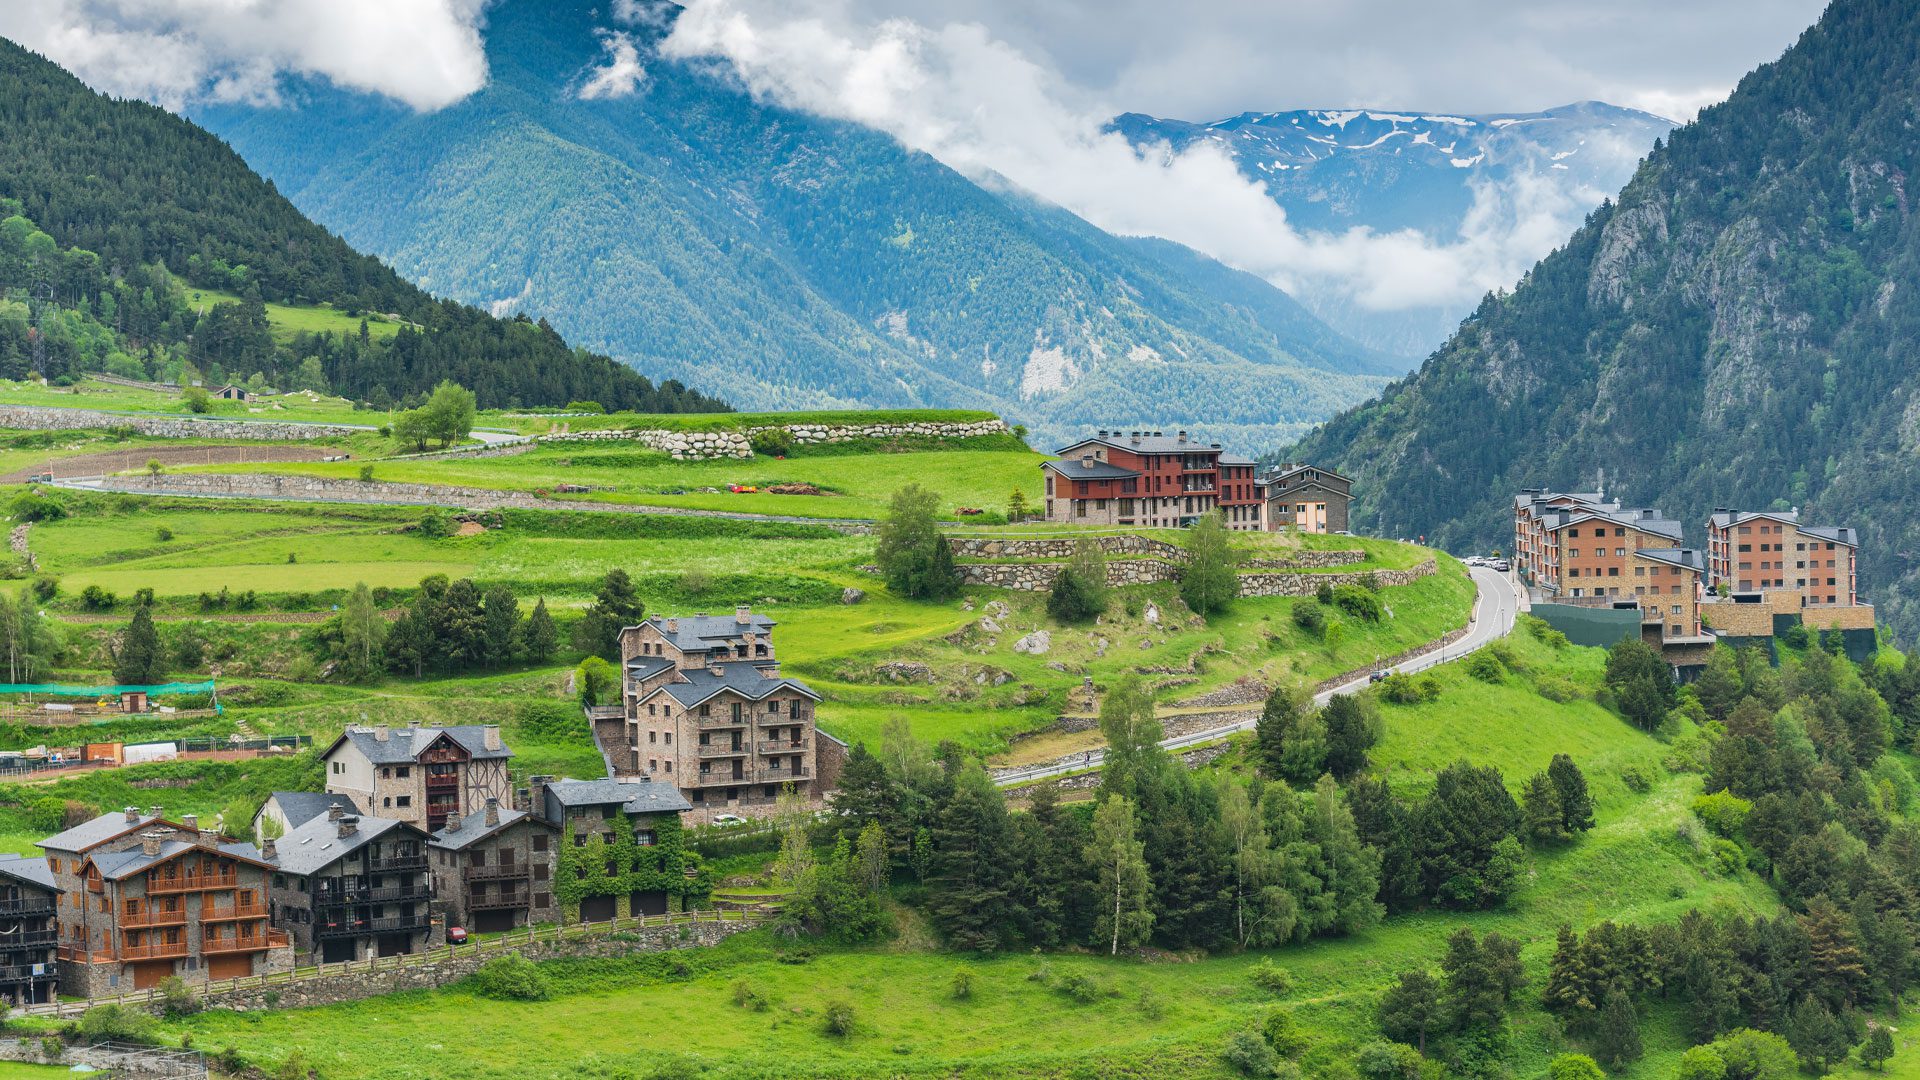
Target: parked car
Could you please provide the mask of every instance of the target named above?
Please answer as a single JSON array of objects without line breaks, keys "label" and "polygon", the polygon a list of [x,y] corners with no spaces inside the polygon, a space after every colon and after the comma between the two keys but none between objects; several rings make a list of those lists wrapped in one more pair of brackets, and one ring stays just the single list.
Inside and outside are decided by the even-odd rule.
[{"label": "parked car", "polygon": [[446,931],[446,940],[449,945],[457,945],[466,943],[468,936],[468,931],[461,927],[449,927]]},{"label": "parked car", "polygon": [[1383,681],[1392,673],[1385,670],[1377,670],[1370,673],[1369,678],[1369,683],[1377,683]]},{"label": "parked car", "polygon": [[717,814],[712,820],[715,826],[727,827],[745,824],[745,819],[737,815],[729,814]]},{"label": "parked car", "polygon": [[1494,562],[1492,568],[1499,572],[1504,573],[1511,571],[1511,563],[1507,560],[1502,559]]}]

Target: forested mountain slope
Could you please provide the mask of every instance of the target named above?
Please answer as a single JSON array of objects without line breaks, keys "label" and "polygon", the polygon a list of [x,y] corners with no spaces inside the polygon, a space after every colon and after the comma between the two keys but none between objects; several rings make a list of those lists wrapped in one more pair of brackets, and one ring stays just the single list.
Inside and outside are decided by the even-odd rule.
[{"label": "forested mountain slope", "polygon": [[[115,344],[150,366],[180,359],[195,326],[165,293],[175,278],[257,301],[331,304],[345,311],[391,313],[410,323],[388,342],[317,334],[278,350],[269,339],[258,311],[223,311],[256,331],[202,336],[193,350],[193,361],[239,379],[260,371],[281,386],[305,358],[317,357],[333,389],[346,395],[403,399],[450,377],[474,389],[482,406],[563,405],[574,399],[596,399],[609,407],[671,411],[724,407],[672,383],[658,387],[625,366],[569,347],[552,329],[526,321],[506,321],[458,303],[436,299],[310,221],[217,138],[158,107],[99,96],[55,64],[0,38],[0,196],[19,203],[21,235],[36,226],[51,243],[19,252],[0,287],[19,295],[47,292],[58,307],[99,306],[102,282],[165,267],[154,280],[162,293],[143,332]],[[98,365],[104,358],[81,350],[68,359]]]},{"label": "forested mountain slope", "polygon": [[939,405],[995,408],[1048,434],[1090,424],[1186,426],[1267,446],[1377,389],[1385,367],[1262,281],[1241,275],[1224,294],[1214,287],[1233,273],[1196,255],[1160,257],[1027,196],[988,189],[874,131],[770,107],[707,66],[668,61],[653,51],[660,30],[628,27],[647,72],[630,95],[584,99],[579,90],[603,57],[604,5],[509,0],[488,10],[489,86],[456,106],[425,114],[321,85],[289,87],[289,108],[205,107],[195,115],[226,137],[309,213],[440,293],[545,317],[578,341],[750,406]]},{"label": "forested mountain slope", "polygon": [[1489,298],[1423,369],[1308,437],[1293,453],[1336,466],[1356,477],[1357,527],[1463,545],[1498,545],[1509,535],[1509,496],[1522,485],[1593,488],[1603,471],[1608,490],[1636,503],[1657,504],[1688,522],[1690,542],[1702,543],[1703,517],[1713,506],[1801,507],[1809,518],[1862,529],[1867,593],[1907,641],[1920,632],[1920,461],[1913,449],[1920,436],[1920,222],[1907,186],[1916,164],[1915,115],[1920,112],[1920,6],[1901,0],[1838,0],[1783,58],[1745,77],[1729,101],[1707,110],[1651,156],[1628,186],[1508,295]]}]

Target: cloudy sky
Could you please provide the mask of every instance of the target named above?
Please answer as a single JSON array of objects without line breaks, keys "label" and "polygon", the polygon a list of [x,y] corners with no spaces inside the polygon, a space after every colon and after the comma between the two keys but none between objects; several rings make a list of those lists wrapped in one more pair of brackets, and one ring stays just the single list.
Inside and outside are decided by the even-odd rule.
[{"label": "cloudy sky", "polygon": [[[1260,185],[1205,145],[1178,155],[1141,153],[1102,125],[1122,110],[1206,121],[1250,110],[1359,106],[1446,113],[1526,111],[1593,98],[1685,120],[1726,94],[1745,71],[1778,55],[1820,14],[1816,0],[993,0],[690,0],[662,49],[670,57],[725,64],[757,95],[799,109],[872,126],[977,178],[1005,178],[1118,233],[1166,235],[1289,288],[1324,295],[1331,290],[1370,310],[1467,305],[1490,288],[1508,286],[1608,192],[1564,190],[1535,178],[1484,191],[1458,237],[1297,231]],[[486,10],[490,3],[568,0],[0,0],[0,33],[47,54],[99,88],[179,107],[201,99],[277,104],[276,82],[285,72],[317,75],[425,110],[442,108],[485,86]],[[577,81],[580,97],[612,100],[644,93],[655,56],[641,31],[661,24],[662,0],[581,0],[598,5],[606,54]]]}]

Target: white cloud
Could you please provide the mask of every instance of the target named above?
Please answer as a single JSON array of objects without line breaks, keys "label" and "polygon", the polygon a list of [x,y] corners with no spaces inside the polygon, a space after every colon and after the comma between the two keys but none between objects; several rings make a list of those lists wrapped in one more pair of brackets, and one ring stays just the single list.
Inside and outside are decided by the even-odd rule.
[{"label": "white cloud", "polygon": [[640,58],[638,47],[630,34],[607,31],[600,36],[608,55],[606,66],[594,69],[577,94],[581,99],[590,100],[626,97],[635,93],[647,75]]},{"label": "white cloud", "polygon": [[484,0],[7,0],[0,4],[0,33],[59,62],[99,89],[155,101],[174,109],[196,100],[279,101],[279,76],[290,73],[320,76],[342,86],[388,96],[422,111],[450,105],[485,85],[486,67],[480,32]]},{"label": "white cloud", "polygon": [[1508,184],[1482,186],[1459,239],[1440,243],[1411,231],[1379,233],[1360,228],[1334,235],[1296,229],[1262,185],[1245,177],[1225,153],[1204,142],[1176,154],[1164,145],[1142,151],[1103,127],[1116,105],[1083,94],[978,24],[954,22],[933,26],[895,17],[864,25],[830,4],[799,15],[783,0],[695,0],[682,15],[662,51],[682,59],[720,58],[757,94],[787,106],[875,127],[971,176],[990,181],[996,176],[1064,206],[1110,232],[1171,238],[1302,294],[1346,296],[1365,309],[1389,310],[1470,303],[1490,289],[1509,287],[1530,264],[1560,241],[1605,192],[1572,192],[1537,175],[1522,174]]}]

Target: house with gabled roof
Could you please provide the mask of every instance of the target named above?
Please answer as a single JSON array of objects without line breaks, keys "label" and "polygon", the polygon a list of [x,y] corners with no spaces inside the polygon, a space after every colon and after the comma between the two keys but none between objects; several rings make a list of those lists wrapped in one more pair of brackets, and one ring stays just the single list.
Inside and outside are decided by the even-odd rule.
[{"label": "house with gabled roof", "polygon": [[498,726],[466,725],[424,728],[416,723],[400,729],[383,725],[348,727],[323,754],[327,793],[350,796],[364,814],[405,821],[425,832],[437,831],[451,816],[467,814],[483,806],[489,797],[510,803],[512,791],[507,767],[513,753],[503,744]]},{"label": "house with gabled roof", "polygon": [[559,825],[534,812],[503,806],[491,799],[482,809],[450,821],[429,839],[429,852],[437,902],[449,925],[479,932],[503,931],[539,922],[556,922],[553,898],[553,872],[558,849]]},{"label": "house with gabled roof", "polygon": [[131,806],[121,813],[102,815],[41,841],[50,873],[64,901],[58,907],[60,982],[64,992],[88,997],[155,986],[170,975],[192,983],[286,970],[293,961],[287,936],[271,927],[267,895],[270,867],[254,844],[231,841],[217,830],[201,829],[194,814],[172,822],[156,807],[145,813]]},{"label": "house with gabled roof", "polygon": [[[678,832],[682,816],[694,808],[675,786],[643,777],[583,780],[537,776],[529,779],[528,799],[531,815],[556,831],[555,875],[577,874],[578,908],[567,913],[567,918],[592,921],[668,912],[672,895],[686,896],[696,885],[688,876],[695,861],[681,844],[662,844],[662,839]],[[577,857],[572,871],[565,866],[569,851],[589,850],[597,840],[608,861],[602,866]]]},{"label": "house with gabled roof", "polygon": [[15,1006],[54,1000],[59,976],[57,911],[60,892],[44,857],[0,855],[0,1000]]},{"label": "house with gabled roof", "polygon": [[251,829],[256,845],[264,841],[269,830],[276,836],[282,835],[311,819],[326,814],[333,805],[340,805],[343,813],[361,815],[363,811],[350,796],[342,793],[295,791],[277,791],[270,794],[251,820]]},{"label": "house with gabled roof", "polygon": [[[814,722],[814,708],[822,698],[804,683],[781,675],[772,640],[774,620],[742,606],[731,616],[654,617],[621,632],[626,761],[616,763],[615,771],[648,777],[678,788],[699,820],[717,813],[759,813],[771,808],[779,793],[790,788],[817,801],[837,777],[842,744],[823,744]],[[600,732],[603,748],[617,742]]]},{"label": "house with gabled roof", "polygon": [[264,860],[272,867],[271,898],[274,923],[290,936],[295,952],[304,963],[329,963],[419,952],[433,945],[437,931],[432,912],[434,894],[427,849],[429,836],[411,821],[349,814],[339,804],[263,845]]},{"label": "house with gabled roof", "polygon": [[1220,443],[1203,443],[1181,430],[1171,438],[1158,431],[1102,431],[1056,450],[1054,459],[1042,463],[1044,495],[1043,515],[1050,523],[1181,528],[1218,509],[1229,529],[1254,532],[1266,528],[1264,494],[1255,477],[1256,463],[1250,458],[1223,451]]},{"label": "house with gabled roof", "polygon": [[1264,519],[1267,530],[1274,531],[1284,528],[1323,534],[1349,532],[1352,480],[1323,466],[1300,463],[1282,464],[1257,481],[1265,506]]}]

